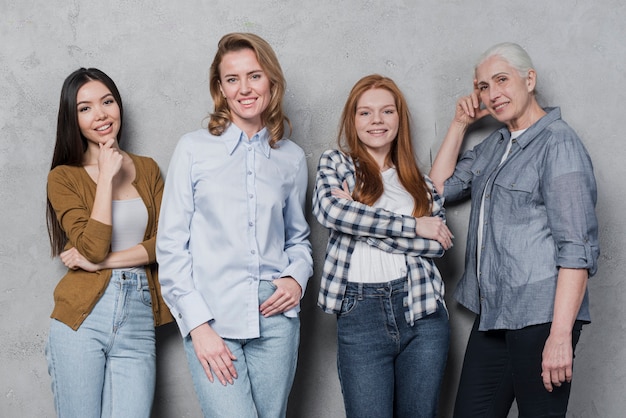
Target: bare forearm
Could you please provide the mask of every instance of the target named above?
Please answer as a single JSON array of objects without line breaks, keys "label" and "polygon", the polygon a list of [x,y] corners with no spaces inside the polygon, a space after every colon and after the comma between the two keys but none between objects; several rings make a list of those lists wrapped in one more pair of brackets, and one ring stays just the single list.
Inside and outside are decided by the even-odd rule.
[{"label": "bare forearm", "polygon": [[545,389],[550,392],[554,391],[554,386],[559,387],[565,382],[571,382],[573,373],[573,358],[572,335],[574,323],[585,293],[588,276],[587,270],[561,268],[558,275],[553,317],[551,328],[542,353],[542,379]]},{"label": "bare forearm", "polygon": [[113,252],[108,255],[103,262],[98,265],[102,268],[126,268],[142,266],[149,263],[149,257],[147,251],[143,246],[139,244],[126,250]]},{"label": "bare forearm", "polygon": [[551,334],[560,335],[570,335],[579,310],[585,293],[588,277],[588,272],[584,269],[577,269],[561,268],[558,275],[553,318],[551,329]]},{"label": "bare forearm", "polygon": [[438,193],[442,194],[444,190],[444,183],[454,172],[465,133],[468,125],[459,123],[453,121],[451,124],[433,163],[429,176],[437,189]]}]

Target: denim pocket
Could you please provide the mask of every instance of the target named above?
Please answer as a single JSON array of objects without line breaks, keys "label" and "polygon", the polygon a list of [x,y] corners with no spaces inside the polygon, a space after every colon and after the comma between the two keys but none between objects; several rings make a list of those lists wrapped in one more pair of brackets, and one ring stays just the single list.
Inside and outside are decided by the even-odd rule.
[{"label": "denim pocket", "polygon": [[342,302],[341,309],[339,313],[338,312],[338,316],[344,316],[352,312],[356,307],[358,303],[356,297],[352,296],[345,296]]},{"label": "denim pocket", "polygon": [[142,287],[139,292],[140,294],[140,298],[144,305],[150,307],[152,306],[152,302],[150,290],[148,286],[142,286]]}]

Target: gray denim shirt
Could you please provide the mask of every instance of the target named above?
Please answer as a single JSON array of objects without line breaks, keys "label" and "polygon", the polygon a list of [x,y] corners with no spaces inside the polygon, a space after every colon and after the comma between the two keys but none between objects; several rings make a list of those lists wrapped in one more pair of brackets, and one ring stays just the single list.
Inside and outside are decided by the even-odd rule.
[{"label": "gray denim shirt", "polygon": [[[505,128],[495,131],[473,149],[464,153],[458,162],[453,175],[445,182],[444,195],[447,202],[471,197],[471,210],[465,260],[465,270],[454,295],[461,304],[480,315],[480,330],[503,329],[518,329],[531,325],[552,322],[558,271],[559,267],[587,269],[591,277],[596,272],[599,253],[597,219],[595,213],[597,190],[590,157],[576,133],[561,118],[559,108],[549,108],[544,116],[513,141],[510,154],[503,164],[499,165],[510,138],[510,132]],[[577,319],[590,322],[588,295],[586,291]],[[479,227],[484,228],[479,274],[477,267],[477,232]],[[483,224],[478,226],[482,192],[485,191]]]}]

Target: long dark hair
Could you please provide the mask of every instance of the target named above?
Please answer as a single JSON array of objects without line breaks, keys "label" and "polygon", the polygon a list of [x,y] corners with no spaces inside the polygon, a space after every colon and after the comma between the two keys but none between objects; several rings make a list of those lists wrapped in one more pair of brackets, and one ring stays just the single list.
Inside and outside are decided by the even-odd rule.
[{"label": "long dark hair", "polygon": [[[56,141],[50,171],[59,165],[82,166],[84,153],[87,149],[87,140],[82,134],[78,123],[77,108],[77,94],[80,88],[89,81],[100,81],[110,90],[119,107],[120,113],[120,127],[117,138],[119,144],[122,138],[123,116],[123,106],[121,97],[115,84],[111,78],[99,69],[93,68],[80,68],[69,75],[65,80],[62,86],[58,111]],[[67,241],[67,237],[55,215],[54,209],[48,198],[46,215],[48,232],[50,241],[52,256],[57,256],[62,252]]]},{"label": "long dark hair", "polygon": [[384,188],[381,173],[377,164],[358,137],[355,121],[356,110],[358,101],[365,92],[372,89],[384,89],[390,92],[394,98],[399,118],[399,124],[397,136],[391,146],[386,162],[393,164],[396,168],[400,182],[412,197],[414,201],[413,216],[418,217],[430,215],[431,209],[431,193],[416,163],[412,141],[409,109],[403,94],[392,79],[376,74],[372,74],[362,78],[355,84],[350,93],[343,110],[338,137],[338,143],[340,150],[351,156],[356,166],[356,182],[352,197],[357,201],[371,206],[383,195]]}]

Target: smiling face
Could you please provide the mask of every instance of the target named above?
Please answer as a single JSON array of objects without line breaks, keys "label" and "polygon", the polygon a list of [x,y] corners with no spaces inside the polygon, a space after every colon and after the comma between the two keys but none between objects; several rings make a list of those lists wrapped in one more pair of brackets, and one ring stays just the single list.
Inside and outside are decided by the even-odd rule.
[{"label": "smiling face", "polygon": [[492,56],[479,65],[476,69],[476,85],[479,91],[481,101],[492,116],[501,122],[506,124],[510,131],[528,128],[536,120],[535,113],[537,106],[533,93],[536,82],[536,72],[531,69],[526,77],[522,77],[516,69],[503,59],[497,56]]},{"label": "smiling face", "polygon": [[380,88],[376,88],[365,91],[357,102],[355,118],[355,125],[358,137],[370,154],[376,159],[381,169],[383,168],[392,144],[397,137],[399,122],[399,118],[398,113],[393,95],[388,90]]},{"label": "smiling face", "polygon": [[219,66],[220,80],[220,89],[226,101],[231,112],[232,122],[244,131],[249,138],[263,128],[262,114],[268,106],[271,98],[270,80],[259,63],[253,50],[248,48],[226,53]]},{"label": "smiling face", "polygon": [[117,139],[121,121],[119,106],[110,90],[101,82],[93,80],[86,83],[78,90],[76,99],[78,124],[82,135],[87,139],[89,144],[93,144],[97,146],[101,143],[103,144],[111,138]]}]

